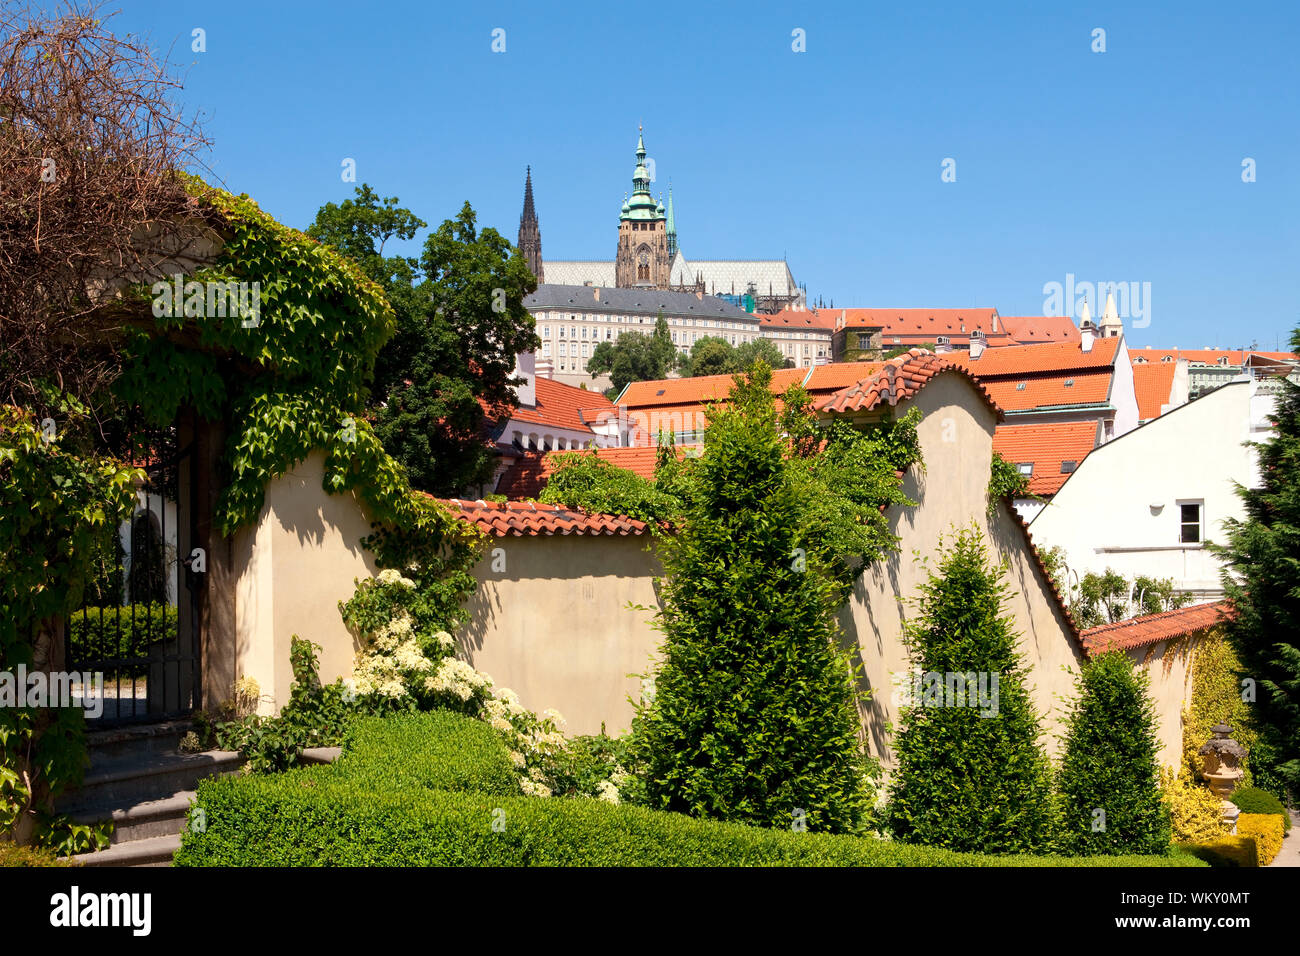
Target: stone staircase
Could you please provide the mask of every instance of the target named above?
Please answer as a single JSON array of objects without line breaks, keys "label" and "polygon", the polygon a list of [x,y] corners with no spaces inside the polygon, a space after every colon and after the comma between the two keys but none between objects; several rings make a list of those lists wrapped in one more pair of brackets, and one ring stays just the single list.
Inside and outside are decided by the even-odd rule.
[{"label": "stone staircase", "polygon": [[194,727],[184,720],[91,732],[87,734],[90,763],[81,787],[62,796],[57,808],[80,823],[113,822],[112,844],[106,849],[73,857],[74,862],[87,866],[168,866],[177,849],[198,780],[237,771],[244,761],[237,752],[215,751],[184,755],[179,749],[180,739]]}]

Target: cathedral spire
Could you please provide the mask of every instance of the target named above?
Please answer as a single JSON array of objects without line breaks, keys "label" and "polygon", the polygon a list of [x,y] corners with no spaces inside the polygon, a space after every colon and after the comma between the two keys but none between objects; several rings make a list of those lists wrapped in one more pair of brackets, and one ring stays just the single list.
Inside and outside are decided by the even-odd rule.
[{"label": "cathedral spire", "polygon": [[668,254],[670,261],[674,259],[678,250],[677,236],[676,231],[671,180],[670,182],[666,218],[666,226],[668,250]]},{"label": "cathedral spire", "polygon": [[540,284],[544,282],[541,249],[540,228],[535,211],[531,179],[531,167],[527,166],[523,210],[521,216],[518,236],[517,247]]}]

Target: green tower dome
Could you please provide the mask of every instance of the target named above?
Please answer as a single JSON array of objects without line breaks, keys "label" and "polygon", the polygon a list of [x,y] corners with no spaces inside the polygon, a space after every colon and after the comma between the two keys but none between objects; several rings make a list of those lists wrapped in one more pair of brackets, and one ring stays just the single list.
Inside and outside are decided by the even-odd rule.
[{"label": "green tower dome", "polygon": [[620,221],[663,221],[665,217],[664,207],[661,203],[657,203],[649,191],[651,179],[646,163],[646,151],[640,130],[636,152],[637,162],[633,175],[633,191],[630,199],[626,200],[621,210]]}]

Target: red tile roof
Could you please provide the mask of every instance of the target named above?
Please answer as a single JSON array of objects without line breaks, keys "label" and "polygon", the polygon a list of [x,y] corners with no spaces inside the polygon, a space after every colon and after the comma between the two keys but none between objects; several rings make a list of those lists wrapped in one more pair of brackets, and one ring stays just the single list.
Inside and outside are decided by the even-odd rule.
[{"label": "red tile roof", "polygon": [[596,514],[558,506],[529,502],[504,502],[468,501],[457,499],[439,499],[442,504],[449,506],[455,516],[473,525],[481,531],[496,537],[554,535],[642,535],[650,530],[645,522],[626,517]]},{"label": "red tile roof", "polygon": [[988,349],[977,359],[972,359],[964,352],[948,353],[952,360],[968,367],[982,379],[997,376],[1023,375],[1032,372],[1061,372],[1103,367],[1114,365],[1120,341],[1119,337],[1095,338],[1089,352],[1083,352],[1078,343],[1063,343],[1017,346],[1006,346]]},{"label": "red tile roof", "polygon": [[1207,630],[1224,622],[1232,614],[1230,602],[1220,601],[1215,603],[1195,605],[1176,610],[1098,626],[1084,631],[1080,636],[1088,656],[1095,656],[1110,650],[1129,650]]},{"label": "red tile roof", "polygon": [[615,466],[632,472],[653,481],[658,449],[652,446],[638,447],[593,449],[578,451],[557,451],[525,454],[502,473],[496,488],[497,494],[503,494],[512,499],[536,497],[543,489],[556,469],[556,456],[568,454],[588,455],[606,461]]},{"label": "red tile roof", "polygon": [[900,400],[910,399],[938,374],[948,371],[963,375],[972,382],[976,390],[1002,420],[1003,412],[986,388],[965,368],[950,361],[951,353],[941,355],[915,348],[902,355],[883,363],[878,371],[863,380],[838,391],[813,404],[817,411],[828,412],[871,411],[883,403],[895,407]]},{"label": "red tile roof", "polygon": [[829,363],[812,367],[803,383],[806,390],[813,396],[827,395],[856,383],[879,372],[886,364],[882,361],[862,361]]},{"label": "red tile roof", "polygon": [[829,333],[833,328],[838,312],[810,310],[785,310],[774,314],[761,314],[757,315],[761,329],[821,329]]},{"label": "red tile roof", "polygon": [[[735,377],[730,374],[717,375],[635,382],[629,384],[618,398],[618,405],[634,409],[671,405],[696,405],[727,398],[731,391]],[[792,384],[802,379],[808,372],[807,368],[775,369],[772,374],[771,390],[776,394],[782,393]]]},{"label": "red tile roof", "polygon": [[615,406],[600,392],[567,385],[552,379],[536,377],[536,406],[521,406],[512,412],[512,420],[535,425],[588,431],[591,425],[599,421],[601,413],[616,414]]},{"label": "red tile roof", "polygon": [[1167,363],[1134,363],[1133,369],[1135,392],[1139,409],[1139,420],[1145,421],[1159,417],[1163,406],[1170,402],[1177,363],[1172,361]]},{"label": "red tile roof", "polygon": [[996,309],[988,308],[960,309],[900,309],[849,308],[824,310],[834,316],[837,326],[842,316],[844,327],[881,327],[885,337],[896,336],[925,337],[927,341],[934,341],[934,336],[947,335],[954,341],[961,338],[968,338],[971,330],[978,329],[987,337],[1006,335]]},{"label": "red tile roof", "polygon": [[1108,401],[1113,375],[1112,369],[1108,367],[1099,369],[1049,374],[1020,375],[1009,377],[986,376],[977,372],[978,376],[998,404],[1008,411],[1019,411],[1054,406],[1103,404]]},{"label": "red tile roof", "polygon": [[1009,337],[1017,343],[1022,345],[1061,342],[1079,342],[1081,338],[1079,329],[1069,316],[1050,317],[1044,316],[1000,316],[1000,320]]},{"label": "red tile roof", "polygon": [[999,425],[995,430],[992,449],[1013,464],[1033,463],[1028,490],[1033,495],[1050,495],[1059,490],[1069,476],[1061,473],[1062,461],[1073,461],[1079,464],[1096,445],[1098,430],[1097,421],[1063,424],[1059,423],[1014,425]]}]

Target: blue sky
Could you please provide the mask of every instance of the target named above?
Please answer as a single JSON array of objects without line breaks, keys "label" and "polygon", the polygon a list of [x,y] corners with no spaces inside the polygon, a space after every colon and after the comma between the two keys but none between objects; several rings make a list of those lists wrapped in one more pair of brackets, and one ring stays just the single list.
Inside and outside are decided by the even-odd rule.
[{"label": "blue sky", "polygon": [[[516,238],[525,165],[532,164],[545,258],[613,258],[618,209],[630,185],[637,126],[642,122],[659,192],[672,180],[681,246],[687,258],[787,258],[798,282],[837,307],[996,307],[1003,315],[1042,314],[1047,282],[1151,283],[1147,327],[1128,332],[1133,346],[1273,346],[1300,322],[1300,57],[1300,3],[1139,3],[830,3],[658,4],[559,3],[299,2],[124,0],[114,26],[170,47],[186,74],[185,103],[208,117],[210,174],[289,224],[305,228],[321,204],[353,195],[340,175],[343,158],[356,159],[357,177],[436,224],[469,200],[484,223]],[[191,52],[194,28],[206,30],[206,52]],[[956,182],[941,182],[941,163],[954,159]],[[505,29],[505,53],[491,52],[495,28]],[[1242,182],[1244,159],[1255,160],[1256,182]],[[1093,52],[1095,28],[1105,29],[1105,53]],[[791,50],[796,28],[806,35],[806,53]]]}]

